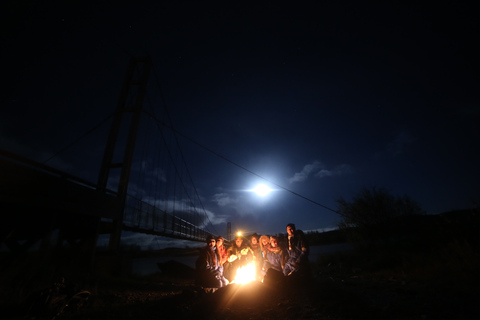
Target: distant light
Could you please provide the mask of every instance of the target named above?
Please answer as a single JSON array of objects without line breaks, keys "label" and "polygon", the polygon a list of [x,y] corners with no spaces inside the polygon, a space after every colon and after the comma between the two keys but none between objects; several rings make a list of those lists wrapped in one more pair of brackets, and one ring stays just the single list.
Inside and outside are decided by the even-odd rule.
[{"label": "distant light", "polygon": [[237,236],[242,236],[242,233],[241,232],[237,232]]},{"label": "distant light", "polygon": [[263,184],[258,184],[253,190],[256,194],[262,197],[267,195],[268,194],[273,190],[269,188],[269,187]]}]

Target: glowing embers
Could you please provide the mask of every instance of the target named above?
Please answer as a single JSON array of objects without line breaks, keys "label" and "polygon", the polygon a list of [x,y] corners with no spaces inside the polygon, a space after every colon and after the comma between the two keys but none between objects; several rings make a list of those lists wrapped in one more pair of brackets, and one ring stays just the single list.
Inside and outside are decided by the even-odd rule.
[{"label": "glowing embers", "polygon": [[245,266],[240,267],[237,271],[237,273],[235,279],[232,283],[242,284],[246,284],[248,283],[256,280],[256,270],[255,263],[251,263]]}]

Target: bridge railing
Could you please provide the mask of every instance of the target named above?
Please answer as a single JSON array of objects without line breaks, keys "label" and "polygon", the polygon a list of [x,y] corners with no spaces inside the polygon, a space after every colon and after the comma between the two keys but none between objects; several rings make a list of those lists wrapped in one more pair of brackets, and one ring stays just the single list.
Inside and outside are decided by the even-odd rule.
[{"label": "bridge railing", "polygon": [[127,196],[124,213],[123,222],[125,230],[140,231],[144,233],[154,234],[168,237],[186,239],[196,241],[204,241],[206,237],[210,233],[202,229],[190,222],[143,201],[131,196]]},{"label": "bridge railing", "polygon": [[[68,208],[71,212],[88,214],[108,218],[114,218],[121,209],[120,204],[117,200],[118,193],[111,190],[105,190],[105,197],[96,192],[98,186],[90,182],[7,151],[0,149],[0,198],[4,201],[27,203],[32,203],[38,200],[52,208],[52,204],[58,204],[59,208],[64,211]],[[124,229],[133,231],[203,242],[209,232],[201,229],[191,222],[174,215],[143,201],[127,195],[124,211]]]},{"label": "bridge railing", "polygon": [[[29,159],[6,150],[0,149],[0,158],[3,158],[13,163],[17,163],[23,166],[32,168],[40,172],[46,173],[52,176],[55,176],[64,180],[70,181],[79,185],[82,185],[87,188],[92,189],[96,189],[97,185],[93,183],[56,169],[35,161]],[[112,190],[107,189],[106,193],[117,196],[119,194]]]}]

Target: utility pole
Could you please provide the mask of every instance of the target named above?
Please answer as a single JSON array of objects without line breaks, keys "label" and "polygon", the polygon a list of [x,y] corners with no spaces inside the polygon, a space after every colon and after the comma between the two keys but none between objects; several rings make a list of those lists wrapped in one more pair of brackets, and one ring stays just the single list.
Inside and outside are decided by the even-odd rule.
[{"label": "utility pole", "polygon": [[[119,249],[123,222],[124,210],[126,201],[129,179],[135,146],[148,79],[152,62],[150,56],[140,59],[131,59],[130,63],[120,96],[105,149],[97,184],[97,190],[105,193],[112,176],[112,169],[120,169],[120,177],[117,184],[117,193],[121,203],[120,213],[112,221],[113,227],[110,234],[109,249],[114,252]],[[125,117],[130,117],[127,139],[123,150],[123,158],[116,162],[114,156],[119,154],[116,150],[122,123]]]}]

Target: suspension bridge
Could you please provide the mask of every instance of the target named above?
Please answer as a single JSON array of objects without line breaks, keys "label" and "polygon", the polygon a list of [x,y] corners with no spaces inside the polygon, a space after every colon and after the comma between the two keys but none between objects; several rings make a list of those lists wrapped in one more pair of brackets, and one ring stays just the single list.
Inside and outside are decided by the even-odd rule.
[{"label": "suspension bridge", "polygon": [[12,250],[26,250],[36,243],[41,242],[41,246],[47,246],[53,233],[58,232],[58,243],[67,241],[74,246],[84,242],[90,247],[95,245],[99,234],[108,234],[110,250],[119,249],[122,231],[128,231],[202,242],[208,234],[218,234],[211,224],[191,179],[173,130],[160,119],[155,109],[150,105],[150,110],[144,107],[148,81],[152,60],[148,57],[143,59],[132,59],[130,63],[115,112],[111,116],[111,126],[99,172],[97,182],[92,182],[4,150],[0,150],[0,206],[2,217],[0,241]]}]

